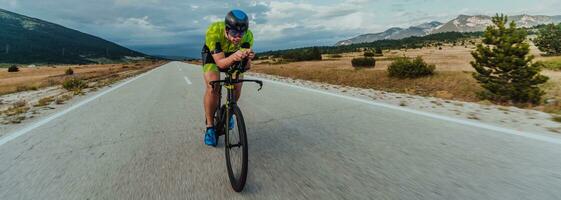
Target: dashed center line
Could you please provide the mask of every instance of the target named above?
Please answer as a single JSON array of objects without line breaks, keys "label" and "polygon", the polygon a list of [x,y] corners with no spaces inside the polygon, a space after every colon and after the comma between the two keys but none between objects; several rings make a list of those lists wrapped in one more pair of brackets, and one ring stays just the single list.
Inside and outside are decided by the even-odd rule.
[{"label": "dashed center line", "polygon": [[192,83],[189,79],[188,77],[184,76],[184,78],[187,84],[189,85],[193,84]]}]

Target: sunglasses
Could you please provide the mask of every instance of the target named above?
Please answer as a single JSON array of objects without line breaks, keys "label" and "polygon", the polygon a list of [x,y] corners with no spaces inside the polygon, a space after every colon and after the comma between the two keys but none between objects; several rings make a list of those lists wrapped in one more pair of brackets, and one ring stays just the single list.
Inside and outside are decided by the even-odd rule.
[{"label": "sunglasses", "polygon": [[232,29],[228,29],[230,30],[227,30],[228,34],[233,37],[242,37],[245,33],[245,31],[240,31]]}]

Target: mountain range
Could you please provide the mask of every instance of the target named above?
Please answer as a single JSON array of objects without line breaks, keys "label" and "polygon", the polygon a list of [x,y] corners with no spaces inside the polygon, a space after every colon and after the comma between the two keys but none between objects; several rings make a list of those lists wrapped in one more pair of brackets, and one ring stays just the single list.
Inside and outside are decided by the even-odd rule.
[{"label": "mountain range", "polygon": [[130,57],[146,57],[144,54],[127,48],[101,38],[94,36],[56,24],[49,22],[0,9],[0,63],[19,63],[23,64],[28,63],[89,63],[96,62],[96,60],[121,60]]},{"label": "mountain range", "polygon": [[[468,15],[459,15],[457,18],[453,19],[446,23],[435,21],[411,27],[405,29],[396,27],[391,28],[381,33],[373,33],[365,34],[349,39],[337,42],[335,46],[347,45],[359,43],[373,42],[379,40],[389,39],[394,40],[415,36],[424,36],[436,33],[451,32],[475,32],[484,31],[486,27],[492,24],[491,17],[484,15],[476,15],[472,16]],[[561,16],[528,15],[517,15],[508,18],[513,21],[518,25],[522,27],[531,27],[542,24],[557,23],[561,23]]]}]

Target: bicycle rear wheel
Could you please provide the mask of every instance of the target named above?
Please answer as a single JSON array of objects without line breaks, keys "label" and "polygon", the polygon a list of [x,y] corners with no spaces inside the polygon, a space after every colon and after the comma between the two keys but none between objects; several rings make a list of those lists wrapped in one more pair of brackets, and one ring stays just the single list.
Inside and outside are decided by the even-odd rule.
[{"label": "bicycle rear wheel", "polygon": [[[248,146],[247,142],[246,129],[243,117],[241,112],[237,106],[233,105],[231,109],[227,112],[226,119],[224,124],[225,138],[225,154],[228,174],[232,188],[237,192],[241,192],[244,188],[247,176],[248,166]],[[234,117],[235,124],[233,129],[229,131],[228,124],[231,117]]]}]

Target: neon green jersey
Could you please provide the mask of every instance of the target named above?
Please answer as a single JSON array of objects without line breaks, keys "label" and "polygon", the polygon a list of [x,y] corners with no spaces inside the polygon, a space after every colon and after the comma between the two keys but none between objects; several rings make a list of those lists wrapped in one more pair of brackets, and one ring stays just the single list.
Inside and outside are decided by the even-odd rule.
[{"label": "neon green jersey", "polygon": [[221,50],[226,54],[235,52],[240,49],[241,44],[248,42],[252,48],[253,44],[253,36],[252,32],[248,29],[242,38],[241,42],[236,45],[232,43],[226,38],[225,33],[225,22],[214,22],[208,27],[205,38],[205,43],[208,48],[212,52],[216,50],[216,44],[220,42]]}]

